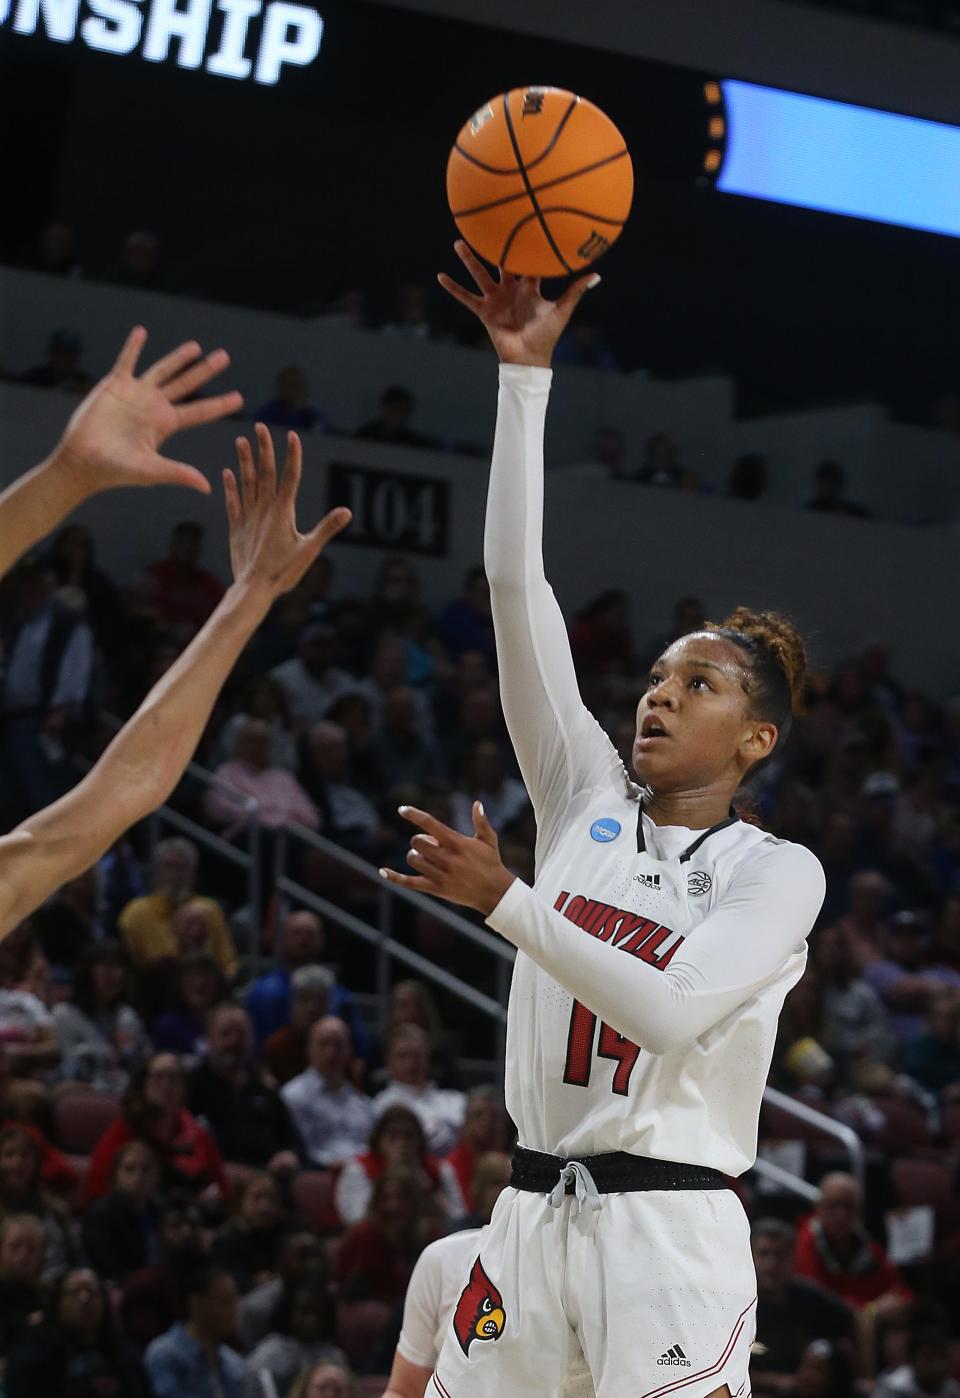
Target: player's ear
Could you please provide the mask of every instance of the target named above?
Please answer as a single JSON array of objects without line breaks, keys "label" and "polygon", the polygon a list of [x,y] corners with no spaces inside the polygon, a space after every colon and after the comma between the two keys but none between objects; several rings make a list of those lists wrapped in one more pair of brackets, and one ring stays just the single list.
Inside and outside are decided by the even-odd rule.
[{"label": "player's ear", "polygon": [[752,724],[748,735],[741,746],[741,753],[752,766],[770,755],[775,747],[778,737],[778,729],[774,723],[767,721],[757,721]]}]

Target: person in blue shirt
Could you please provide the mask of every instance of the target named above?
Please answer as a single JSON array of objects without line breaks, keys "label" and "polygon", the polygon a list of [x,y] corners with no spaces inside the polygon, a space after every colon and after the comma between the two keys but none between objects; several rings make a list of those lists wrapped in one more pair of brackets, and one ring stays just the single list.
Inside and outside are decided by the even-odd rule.
[{"label": "person in blue shirt", "polygon": [[[258,1050],[269,1036],[290,1023],[292,1011],[291,974],[300,967],[322,962],[324,952],[323,920],[309,910],[300,909],[290,913],[281,926],[277,941],[278,960],[275,967],[258,978],[248,990],[244,1003],[252,1024]],[[349,1027],[356,1057],[366,1062],[370,1055],[370,1040],[368,1030],[350,992],[334,981],[329,993],[328,1012],[343,1019]]]},{"label": "person in blue shirt", "polygon": [[176,1321],[169,1330],[151,1342],[146,1351],[145,1364],[154,1398],[243,1398],[246,1370],[243,1358],[225,1342],[234,1337],[236,1326],[237,1288],[232,1276],[224,1268],[204,1262],[189,1276],[184,1285],[186,1321]]}]

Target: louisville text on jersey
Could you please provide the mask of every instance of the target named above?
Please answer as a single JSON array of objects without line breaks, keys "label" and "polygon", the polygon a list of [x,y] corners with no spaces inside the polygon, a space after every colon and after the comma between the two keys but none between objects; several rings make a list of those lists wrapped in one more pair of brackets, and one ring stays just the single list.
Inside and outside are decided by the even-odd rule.
[{"label": "louisville text on jersey", "polygon": [[618,908],[583,895],[573,895],[565,891],[557,897],[554,908],[587,933],[661,969],[665,969],[684,939],[683,935],[664,925],[635,912]]}]

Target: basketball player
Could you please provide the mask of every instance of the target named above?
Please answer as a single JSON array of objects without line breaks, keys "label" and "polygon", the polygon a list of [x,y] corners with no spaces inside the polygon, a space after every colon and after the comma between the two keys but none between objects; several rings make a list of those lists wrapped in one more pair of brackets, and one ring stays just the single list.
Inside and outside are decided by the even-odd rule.
[{"label": "basketball player", "polygon": [[[332,510],[307,536],[296,531],[295,503],[301,472],[301,446],[295,434],[289,433],[283,476],[279,486],[270,434],[257,424],[258,462],[245,439],[237,439],[240,485],[230,469],[223,473],[234,581],[209,620],[154,688],[85,778],[62,799],[30,817],[0,841],[0,938],[8,933],[62,883],[77,876],[97,860],[126,829],[162,803],[178,781],[197,744],[223,682],[275,598],[294,586],[327,542],[350,521],[347,509]],[[4,570],[84,499],[110,486],[178,483],[209,491],[205,478],[190,466],[159,456],[159,447],[174,431],[233,413],[242,403],[239,393],[180,405],[228,364],[223,350],[199,360],[200,347],[191,342],[168,354],[137,379],[134,371],[147,334],[139,327],[131,332],[113,369],[76,410],[52,456],[0,495],[0,563]]]},{"label": "basketball player", "polygon": [[737,819],[730,801],[743,779],[774,751],[800,701],[804,666],[803,642],[782,617],[739,609],[725,623],[681,638],[658,658],[638,708],[632,779],[579,697],[563,618],[544,576],[541,553],[544,425],[553,348],[586,286],[574,284],[555,304],[542,299],[537,280],[490,276],[463,243],[456,250],[477,284],[478,295],[441,276],[442,285],[483,321],[501,358],[500,394],[485,536],[505,716],[538,821],[536,886],[515,879],[500,862],[495,834],[476,802],[473,839],[462,836],[420,810],[401,808],[420,830],[407,857],[417,874],[383,873],[389,880],[475,908],[518,949],[509,1005],[506,1095],[519,1137],[511,1183],[499,1200],[462,1292],[433,1376],[434,1398],[554,1394],[583,1354],[599,1398],[746,1398],[756,1293],[747,1219],[723,1175],[740,1175],[755,1159],[759,1110],[781,1006],[805,965],[805,939],[822,903],[825,879],[814,855]]}]

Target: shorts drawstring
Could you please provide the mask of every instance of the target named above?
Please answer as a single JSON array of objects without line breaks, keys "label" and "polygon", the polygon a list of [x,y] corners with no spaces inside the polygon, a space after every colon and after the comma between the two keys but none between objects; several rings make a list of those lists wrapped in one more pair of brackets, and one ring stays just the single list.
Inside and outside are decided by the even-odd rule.
[{"label": "shorts drawstring", "polygon": [[599,1211],[602,1206],[600,1195],[590,1170],[579,1160],[570,1160],[563,1165],[559,1178],[548,1199],[549,1205],[557,1210],[563,1205],[568,1185],[572,1184],[577,1214],[586,1205],[593,1211]]}]

